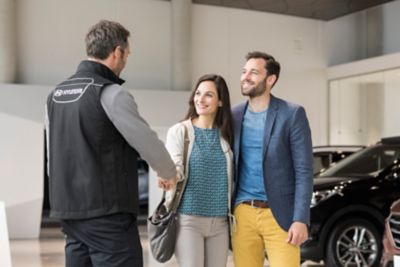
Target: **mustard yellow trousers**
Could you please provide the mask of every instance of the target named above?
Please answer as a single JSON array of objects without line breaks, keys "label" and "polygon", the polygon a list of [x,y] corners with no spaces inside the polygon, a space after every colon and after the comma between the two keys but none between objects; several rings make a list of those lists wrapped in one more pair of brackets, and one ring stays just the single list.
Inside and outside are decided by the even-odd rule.
[{"label": "mustard yellow trousers", "polygon": [[235,267],[262,267],[265,259],[265,252],[267,253],[268,261],[271,267],[300,267],[300,247],[291,245],[285,241],[287,237],[287,232],[280,227],[276,221],[269,208],[258,208],[243,204],[239,204],[235,209],[234,214],[236,218],[236,230],[233,234],[232,239],[233,252]]}]

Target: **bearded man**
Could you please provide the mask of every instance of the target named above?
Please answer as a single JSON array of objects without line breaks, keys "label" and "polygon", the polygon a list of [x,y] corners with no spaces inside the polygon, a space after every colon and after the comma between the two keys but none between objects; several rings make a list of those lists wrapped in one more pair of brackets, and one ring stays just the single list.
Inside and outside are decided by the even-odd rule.
[{"label": "bearded man", "polygon": [[235,187],[233,200],[234,212],[237,224],[232,239],[235,267],[262,267],[266,253],[271,267],[300,267],[300,245],[308,238],[308,228],[310,213],[310,206],[313,184],[313,164],[311,132],[304,108],[271,95],[271,90],[279,78],[280,64],[272,56],[265,53],[256,51],[247,54],[246,61],[241,74],[241,90],[243,95],[248,97],[248,101],[233,108],[234,129]]}]

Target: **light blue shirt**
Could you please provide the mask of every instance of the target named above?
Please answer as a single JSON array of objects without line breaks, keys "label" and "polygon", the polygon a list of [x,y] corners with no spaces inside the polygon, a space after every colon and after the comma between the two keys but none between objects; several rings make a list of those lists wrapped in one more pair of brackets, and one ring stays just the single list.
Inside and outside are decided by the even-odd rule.
[{"label": "light blue shirt", "polygon": [[239,163],[240,161],[239,178],[239,185],[235,205],[247,200],[260,200],[267,201],[267,196],[264,188],[263,167],[263,153],[264,131],[265,123],[268,111],[268,108],[261,112],[254,112],[248,107],[244,116],[242,127],[242,132]]}]

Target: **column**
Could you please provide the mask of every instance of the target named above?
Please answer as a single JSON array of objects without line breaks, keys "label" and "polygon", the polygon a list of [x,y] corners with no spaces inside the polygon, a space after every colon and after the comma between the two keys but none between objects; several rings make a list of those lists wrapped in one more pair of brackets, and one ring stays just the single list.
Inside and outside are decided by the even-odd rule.
[{"label": "column", "polygon": [[172,90],[190,90],[191,84],[191,4],[192,6],[191,0],[171,0],[172,12],[172,47]]},{"label": "column", "polygon": [[15,82],[16,72],[16,52],[15,45],[16,47],[15,24],[15,5],[14,0],[0,0],[0,83],[11,83]]}]

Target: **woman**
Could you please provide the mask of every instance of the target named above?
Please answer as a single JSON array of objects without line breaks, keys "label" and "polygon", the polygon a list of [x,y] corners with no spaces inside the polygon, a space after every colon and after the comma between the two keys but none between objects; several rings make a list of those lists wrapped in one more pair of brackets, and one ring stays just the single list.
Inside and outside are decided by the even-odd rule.
[{"label": "woman", "polygon": [[[229,238],[228,216],[231,216],[230,207],[230,201],[233,172],[233,158],[230,146],[233,139],[231,109],[228,89],[225,81],[220,75],[209,74],[201,77],[190,97],[188,111],[184,121],[170,128],[167,135],[166,146],[174,161],[182,179],[187,179],[186,187],[178,210],[179,216],[179,225],[175,253],[180,267],[225,267],[227,262]],[[183,162],[184,135],[185,125],[188,132],[189,142],[187,157],[187,162]]]}]

